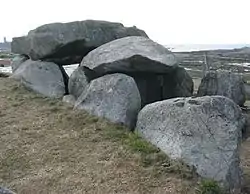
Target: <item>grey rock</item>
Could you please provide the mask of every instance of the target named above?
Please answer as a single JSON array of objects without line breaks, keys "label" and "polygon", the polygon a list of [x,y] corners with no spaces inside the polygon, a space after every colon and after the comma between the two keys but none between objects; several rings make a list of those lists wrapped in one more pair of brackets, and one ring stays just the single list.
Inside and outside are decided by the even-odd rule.
[{"label": "grey rock", "polygon": [[231,100],[225,97],[219,96],[207,96],[194,98],[190,97],[186,98],[176,98],[158,102],[146,106],[139,112],[136,130],[139,135],[158,147],[170,157],[174,159],[180,159],[188,165],[195,167],[198,174],[202,177],[216,180],[227,190],[233,193],[240,189],[241,181],[241,171],[240,166],[239,151],[242,135],[242,130],[245,124],[245,119],[242,114],[240,107]]},{"label": "grey rock", "polygon": [[129,127],[129,128],[133,129],[135,125],[138,112],[141,108],[141,101],[139,92],[135,82],[133,78],[123,74],[109,74],[91,81],[89,85],[86,89],[78,99],[74,107],[78,109],[83,109],[92,114],[109,120],[112,122],[122,124]]},{"label": "grey rock", "polygon": [[103,45],[92,51],[85,57],[83,59],[80,66],[85,66],[96,71],[98,73],[103,75],[109,73],[120,72],[124,73],[135,72],[144,72],[161,73],[168,72],[171,67],[176,64],[175,56],[167,49],[163,46],[155,42],[150,39],[145,37],[135,36],[131,36],[112,41]]},{"label": "grey rock", "polygon": [[15,71],[11,77],[21,82],[25,87],[43,95],[48,97],[57,98],[63,97],[63,96],[66,92],[65,82],[66,82],[64,79],[63,74],[60,68],[57,64],[51,62],[47,62],[37,61],[27,60],[19,66],[19,68]]},{"label": "grey rock", "polygon": [[12,52],[19,54],[24,54],[30,56],[31,60],[36,60],[40,59],[54,62],[58,64],[64,65],[69,64],[80,63],[83,57],[90,51],[104,44],[113,40],[128,36],[143,36],[147,37],[145,32],[135,27],[125,27],[119,23],[114,23],[105,21],[89,20],[84,21],[79,21],[67,23],[57,23],[47,24],[30,31],[27,36],[13,38],[12,42],[11,47]]},{"label": "grey rock", "polygon": [[75,98],[76,99],[80,96],[85,89],[89,83],[89,82],[95,78],[95,73],[91,70],[86,67],[79,67],[70,75],[69,80],[68,86],[69,92],[69,94],[73,95]]},{"label": "grey rock", "polygon": [[237,104],[241,106],[244,105],[245,101],[246,92],[245,91],[244,82],[241,76],[237,74],[227,71],[218,71],[214,72],[208,72],[202,80],[197,93],[197,96],[204,96],[209,95],[207,96],[215,95],[219,95],[227,97],[231,99]]},{"label": "grey rock", "polygon": [[12,73],[24,62],[29,59],[27,56],[22,55],[14,57],[14,60],[13,58],[11,64],[12,72]]},{"label": "grey rock", "polygon": [[71,105],[74,105],[76,101],[75,97],[72,95],[65,95],[62,100],[62,101]]},{"label": "grey rock", "polygon": [[0,194],[16,194],[10,190],[6,188],[4,188],[0,186]]}]

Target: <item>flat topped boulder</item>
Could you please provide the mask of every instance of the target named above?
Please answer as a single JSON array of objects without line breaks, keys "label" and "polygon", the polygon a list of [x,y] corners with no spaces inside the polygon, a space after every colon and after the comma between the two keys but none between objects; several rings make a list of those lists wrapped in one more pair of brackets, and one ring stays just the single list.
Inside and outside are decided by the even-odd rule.
[{"label": "flat topped boulder", "polygon": [[147,37],[145,32],[135,27],[125,27],[120,23],[116,23],[104,21],[90,20],[83,21],[79,21],[67,23],[57,23],[47,24],[39,27],[29,32],[27,36],[20,37],[14,38],[11,45],[11,49],[13,53],[22,54],[28,55],[32,60],[36,60],[40,59],[54,62],[58,64],[64,65],[69,64],[80,63],[82,59],[87,53],[96,48],[108,42],[121,38],[128,36],[142,36]]},{"label": "flat topped boulder", "polygon": [[103,45],[92,51],[85,57],[83,59],[80,66],[85,66],[96,71],[101,74],[105,74],[117,72],[142,72],[161,73],[168,72],[171,67],[176,64],[176,59],[172,52],[163,46],[155,42],[150,39],[145,37],[135,36],[131,36],[112,41]]}]

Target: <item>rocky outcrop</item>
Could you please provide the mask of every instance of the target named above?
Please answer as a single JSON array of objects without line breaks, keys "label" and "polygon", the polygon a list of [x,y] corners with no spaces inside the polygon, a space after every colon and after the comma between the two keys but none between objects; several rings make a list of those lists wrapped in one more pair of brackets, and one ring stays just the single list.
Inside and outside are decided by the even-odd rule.
[{"label": "rocky outcrop", "polygon": [[139,114],[136,129],[140,136],[141,136],[158,147],[170,157],[174,159],[180,159],[190,166],[194,167],[199,175],[205,178],[213,179],[217,181],[226,189],[231,191],[239,191],[241,183],[241,176],[239,164],[239,147],[241,142],[242,132],[245,121],[240,108],[230,99],[220,96],[206,96],[195,98],[176,98],[150,104],[143,108]]},{"label": "rocky outcrop", "polygon": [[26,57],[28,56],[21,55],[19,56],[14,57],[14,60],[13,58],[11,64],[12,72],[13,74],[19,66],[30,58]]},{"label": "rocky outcrop", "polygon": [[45,62],[28,60],[26,61],[20,65],[18,69],[16,69],[11,77],[21,82],[25,87],[43,95],[49,97],[55,98],[59,98],[63,96],[67,91],[65,84],[68,80],[65,81],[63,74],[67,74],[66,73],[62,73],[63,69],[64,68],[60,68],[57,64],[50,62]]},{"label": "rocky outcrop", "polygon": [[103,21],[91,20],[84,21],[79,21],[67,23],[59,23],[47,24],[39,27],[29,32],[27,36],[14,38],[11,45],[11,49],[13,53],[22,54],[28,55],[32,60],[40,60],[38,59],[54,62],[58,64],[64,65],[69,64],[80,63],[82,59],[87,53],[96,48],[104,44],[113,40],[128,36],[143,36],[147,37],[145,32],[135,27],[124,27],[122,24]]},{"label": "rocky outcrop", "polygon": [[132,36],[113,41],[103,45],[92,51],[85,57],[81,63],[80,67],[87,67],[95,72],[97,77],[112,73],[123,73],[133,77],[136,82],[141,95],[142,105],[169,98],[183,96],[191,96],[193,91],[193,81],[183,68],[176,66],[175,56],[168,50],[164,47],[145,37]]},{"label": "rocky outcrop", "polygon": [[197,93],[198,96],[203,96],[210,95],[208,96],[215,95],[219,95],[227,97],[231,99],[236,103],[241,106],[244,105],[245,101],[246,94],[245,89],[244,82],[242,78],[239,74],[237,74],[227,71],[217,71],[213,72],[208,72],[202,80]]},{"label": "rocky outcrop", "polygon": [[135,82],[132,77],[122,74],[113,74],[107,75],[96,79],[92,81],[87,88],[78,99],[74,107],[78,109],[83,109],[90,113],[99,117],[106,118],[112,122],[122,124],[130,128],[134,128],[136,121],[137,115],[141,107],[141,101],[139,92]]}]

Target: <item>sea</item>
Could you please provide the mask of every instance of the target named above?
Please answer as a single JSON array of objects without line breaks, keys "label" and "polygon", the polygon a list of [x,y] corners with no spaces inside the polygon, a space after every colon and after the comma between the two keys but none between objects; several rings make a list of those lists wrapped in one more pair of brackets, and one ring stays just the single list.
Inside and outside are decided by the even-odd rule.
[{"label": "sea", "polygon": [[[169,44],[164,46],[173,52],[187,52],[196,51],[209,50],[228,49],[228,50],[237,48],[250,47],[250,44]],[[67,74],[70,76],[74,70],[78,67],[78,64],[71,64],[73,65],[69,65],[63,66]],[[11,67],[0,67],[0,72],[12,73]]]}]

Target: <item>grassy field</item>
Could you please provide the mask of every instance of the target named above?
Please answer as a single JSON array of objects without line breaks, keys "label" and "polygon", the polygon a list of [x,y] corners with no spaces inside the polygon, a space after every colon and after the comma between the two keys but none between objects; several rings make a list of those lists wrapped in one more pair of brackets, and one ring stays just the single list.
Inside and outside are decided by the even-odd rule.
[{"label": "grassy field", "polygon": [[0,185],[10,188],[20,194],[53,193],[157,193],[194,193],[198,187],[196,179],[188,168],[180,162],[170,160],[162,153],[157,149],[144,141],[134,134],[126,132],[126,129],[120,126],[111,124],[105,121],[89,115],[84,112],[73,111],[71,107],[62,103],[61,101],[44,98],[26,90],[13,81],[7,78],[0,78],[0,169]]},{"label": "grassy field", "polygon": [[[71,106],[64,104],[59,100],[53,100],[45,98],[28,91],[14,81],[8,78],[0,78],[0,172],[0,186],[5,186],[20,194],[75,193],[130,193],[128,194],[150,193],[160,194],[165,193],[182,194],[207,193],[202,191],[208,189],[212,189],[214,185],[200,184],[198,179],[190,169],[178,161],[173,161],[157,149],[140,138],[135,134],[126,131],[127,129],[120,126],[112,124],[104,120],[91,116],[84,112],[73,111]],[[244,193],[250,193],[247,187],[250,185],[250,141],[246,140],[243,144],[242,153],[242,162],[245,180]]]}]

